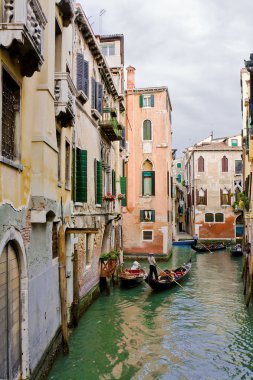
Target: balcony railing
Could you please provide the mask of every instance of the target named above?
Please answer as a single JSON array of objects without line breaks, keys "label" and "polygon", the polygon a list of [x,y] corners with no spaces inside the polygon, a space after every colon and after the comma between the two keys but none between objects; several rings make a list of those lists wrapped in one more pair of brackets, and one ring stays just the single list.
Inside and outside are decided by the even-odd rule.
[{"label": "balcony railing", "polygon": [[63,25],[66,27],[68,27],[72,20],[74,16],[74,7],[73,0],[55,0],[55,1],[59,8],[61,12],[63,21]]},{"label": "balcony railing", "polygon": [[107,108],[103,109],[102,119],[99,123],[101,130],[104,134],[111,141],[118,141],[122,140],[121,132],[121,128],[119,123],[116,117],[116,113],[115,109],[110,108]]},{"label": "balcony railing", "polygon": [[30,77],[35,71],[39,71],[43,61],[43,35],[45,26],[47,21],[38,0],[2,0],[2,13],[0,17],[0,37],[1,45],[8,49],[12,56],[19,61],[22,75]]},{"label": "balcony railing", "polygon": [[65,72],[61,73],[57,72],[55,75],[55,90],[54,88],[55,96],[55,115],[60,124],[64,127],[70,127],[74,126],[75,118],[75,102],[76,90],[73,82],[69,74]]}]

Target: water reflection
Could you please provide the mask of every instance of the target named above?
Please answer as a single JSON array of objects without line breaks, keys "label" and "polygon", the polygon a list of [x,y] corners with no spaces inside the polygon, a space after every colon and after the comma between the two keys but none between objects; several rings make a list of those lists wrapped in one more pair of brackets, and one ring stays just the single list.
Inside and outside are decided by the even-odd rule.
[{"label": "water reflection", "polygon": [[71,337],[69,357],[60,356],[48,379],[74,380],[85,379],[132,379],[136,380],[163,379],[224,379],[246,379],[253,378],[253,336],[252,309],[247,310],[244,305],[242,291],[241,274],[242,258],[232,259],[227,251],[210,254],[197,254],[186,248],[177,248],[170,262],[161,264],[163,268],[168,267],[173,268],[188,260],[191,254],[193,263],[190,276],[183,284],[183,289],[179,287],[160,293],[155,293],[145,284],[133,289],[114,289],[110,296],[101,296],[86,313]]}]

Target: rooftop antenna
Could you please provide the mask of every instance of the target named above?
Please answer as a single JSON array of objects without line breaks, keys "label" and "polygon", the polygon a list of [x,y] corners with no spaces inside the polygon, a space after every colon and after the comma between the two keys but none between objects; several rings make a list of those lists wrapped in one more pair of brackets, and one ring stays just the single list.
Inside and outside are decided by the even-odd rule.
[{"label": "rooftop antenna", "polygon": [[106,11],[107,10],[104,9],[100,10],[99,17],[99,35],[102,35],[102,17]]},{"label": "rooftop antenna", "polygon": [[211,140],[213,140],[213,131],[211,131]]}]

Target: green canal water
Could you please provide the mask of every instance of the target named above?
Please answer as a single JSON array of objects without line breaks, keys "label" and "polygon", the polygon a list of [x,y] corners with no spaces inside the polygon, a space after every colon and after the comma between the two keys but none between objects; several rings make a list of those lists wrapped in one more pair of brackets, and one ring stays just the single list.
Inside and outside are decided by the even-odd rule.
[{"label": "green canal water", "polygon": [[241,280],[242,258],[232,258],[227,251],[203,254],[197,254],[187,247],[174,248],[173,256],[168,263],[163,263],[158,266],[173,268],[192,258],[193,265],[188,279],[183,283],[184,289],[178,286],[168,291],[155,293],[146,284],[130,289],[113,288],[110,296],[102,294],[83,316],[77,329],[73,331],[70,340],[70,353],[67,357],[60,354],[49,375],[49,380],[72,380],[121,379],[150,380],[154,379],[169,380],[187,380],[253,379],[253,308],[245,308]]}]

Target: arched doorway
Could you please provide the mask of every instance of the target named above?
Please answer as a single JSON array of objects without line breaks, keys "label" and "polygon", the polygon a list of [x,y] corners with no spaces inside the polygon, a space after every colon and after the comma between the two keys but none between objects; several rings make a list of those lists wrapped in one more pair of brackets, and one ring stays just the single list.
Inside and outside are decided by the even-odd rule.
[{"label": "arched doorway", "polygon": [[18,258],[17,250],[13,242],[9,241],[5,246],[0,257],[0,337],[1,335],[0,344],[0,379],[17,379],[21,372],[21,320],[20,316],[21,304],[21,292],[20,269]]},{"label": "arched doorway", "polygon": [[242,238],[244,233],[244,223],[243,214],[240,214],[236,219],[236,238]]}]

